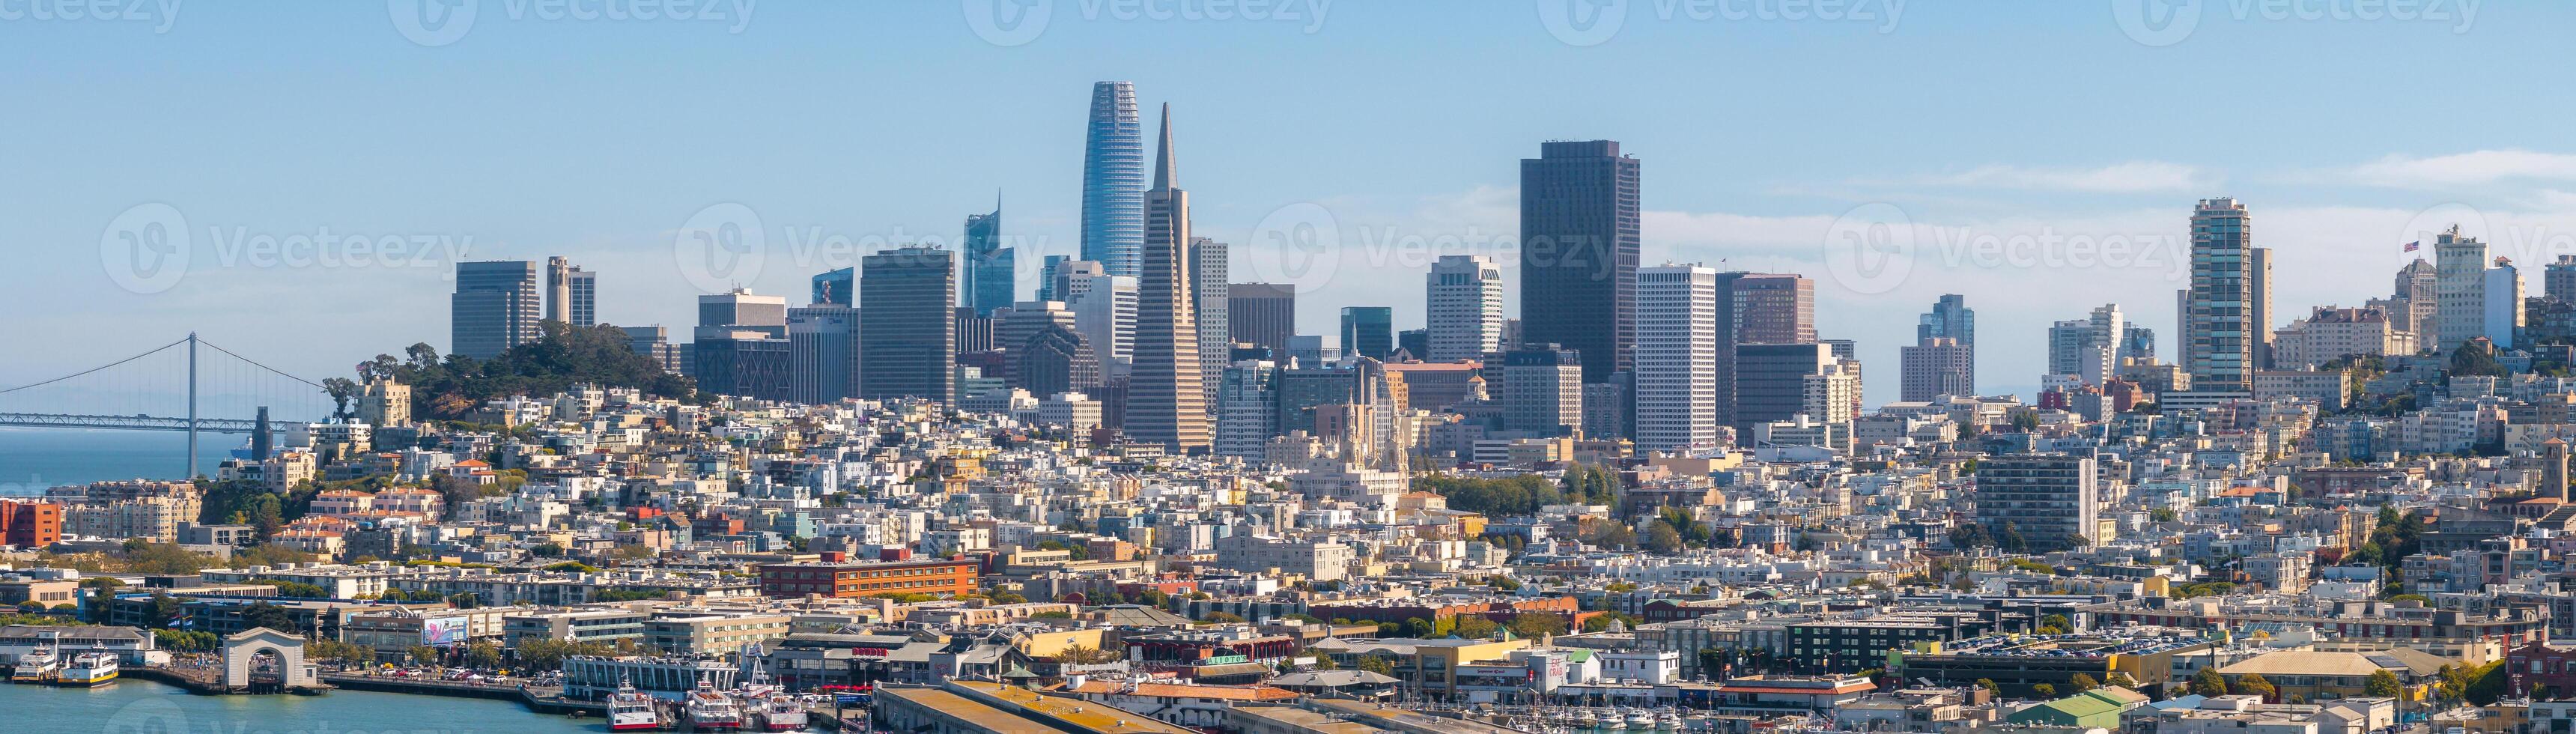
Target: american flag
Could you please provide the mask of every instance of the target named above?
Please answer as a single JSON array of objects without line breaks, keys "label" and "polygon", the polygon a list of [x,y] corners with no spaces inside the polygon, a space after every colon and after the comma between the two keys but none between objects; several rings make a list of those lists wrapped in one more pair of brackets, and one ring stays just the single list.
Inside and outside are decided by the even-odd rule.
[{"label": "american flag", "polygon": [[2403,249],[2404,252],[2414,252],[2420,250],[2420,240],[2406,243]]}]

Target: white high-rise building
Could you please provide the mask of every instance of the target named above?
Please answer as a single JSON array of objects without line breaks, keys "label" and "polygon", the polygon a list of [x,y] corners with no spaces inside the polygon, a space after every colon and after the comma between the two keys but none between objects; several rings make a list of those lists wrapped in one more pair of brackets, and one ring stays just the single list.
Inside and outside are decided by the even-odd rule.
[{"label": "white high-rise building", "polygon": [[1490,258],[1476,255],[1446,255],[1436,261],[1427,277],[1427,326],[1429,350],[1424,360],[1434,362],[1449,362],[1479,358],[1500,348],[1504,320],[1503,285],[1499,268]]},{"label": "white high-rise building", "polygon": [[2461,236],[2456,225],[2448,231],[2437,236],[2435,244],[2437,284],[2436,331],[2439,339],[2438,348],[2446,354],[2475,336],[2490,336],[2487,327],[2487,249],[2484,243],[2472,237]]},{"label": "white high-rise building", "polygon": [[2497,349],[2511,349],[2519,345],[2519,336],[2525,320],[2525,288],[2517,270],[2508,259],[2498,258],[2494,267],[2487,269],[2484,274],[2483,295],[2484,335],[2488,337]]},{"label": "white high-rise building", "polygon": [[1075,330],[1093,347],[1101,363],[1101,375],[1105,378],[1125,375],[1131,365],[1138,311],[1138,284],[1134,277],[1110,275],[1099,270],[1097,263],[1090,270],[1064,273],[1060,280],[1067,308],[1075,314]]},{"label": "white high-rise building", "polygon": [[1718,442],[1718,367],[1720,342],[1719,303],[1722,296],[1717,270],[1699,265],[1667,265],[1638,270],[1634,416],[1637,448],[1657,451]]}]

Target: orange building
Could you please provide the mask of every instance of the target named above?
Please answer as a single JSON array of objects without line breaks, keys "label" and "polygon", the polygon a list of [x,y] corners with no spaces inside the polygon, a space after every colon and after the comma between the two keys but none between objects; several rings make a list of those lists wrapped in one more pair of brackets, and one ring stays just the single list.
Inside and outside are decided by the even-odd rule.
[{"label": "orange building", "polygon": [[0,501],[0,543],[23,548],[42,548],[60,542],[63,515],[61,505],[48,502],[18,501]]},{"label": "orange building", "polygon": [[977,560],[906,560],[868,563],[809,563],[764,565],[759,568],[763,594],[775,597],[794,597],[812,594],[827,597],[851,598],[914,593],[953,595],[977,591]]}]

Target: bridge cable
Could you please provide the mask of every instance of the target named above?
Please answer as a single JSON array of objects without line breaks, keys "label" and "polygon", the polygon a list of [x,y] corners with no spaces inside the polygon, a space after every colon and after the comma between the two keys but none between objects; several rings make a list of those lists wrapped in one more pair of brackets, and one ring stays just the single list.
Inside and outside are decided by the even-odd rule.
[{"label": "bridge cable", "polygon": [[79,372],[43,381],[0,390],[0,394],[10,393],[42,386],[91,374],[127,363],[185,343],[187,339],[183,338],[169,344],[110,363]]}]

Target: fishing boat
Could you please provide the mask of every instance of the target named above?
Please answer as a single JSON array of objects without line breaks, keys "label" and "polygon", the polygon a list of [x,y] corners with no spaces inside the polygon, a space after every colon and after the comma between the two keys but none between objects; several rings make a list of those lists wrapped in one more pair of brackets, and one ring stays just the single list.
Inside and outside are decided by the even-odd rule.
[{"label": "fishing boat", "polygon": [[730,732],[740,730],[745,722],[741,706],[730,696],[713,688],[708,681],[701,679],[699,686],[688,692],[682,703],[682,715],[690,731],[709,732]]},{"label": "fishing boat", "polygon": [[58,673],[61,661],[56,650],[48,646],[39,646],[21,656],[12,671],[11,682],[22,683],[45,683]]},{"label": "fishing boat", "polygon": [[663,726],[655,699],[634,689],[628,681],[621,677],[620,686],[607,700],[607,708],[610,730],[614,732],[645,731],[660,730]]},{"label": "fishing boat", "polygon": [[105,652],[86,652],[74,656],[69,663],[61,668],[52,682],[57,685],[76,687],[89,687],[107,684],[116,680],[119,672],[119,660],[116,654]]}]

